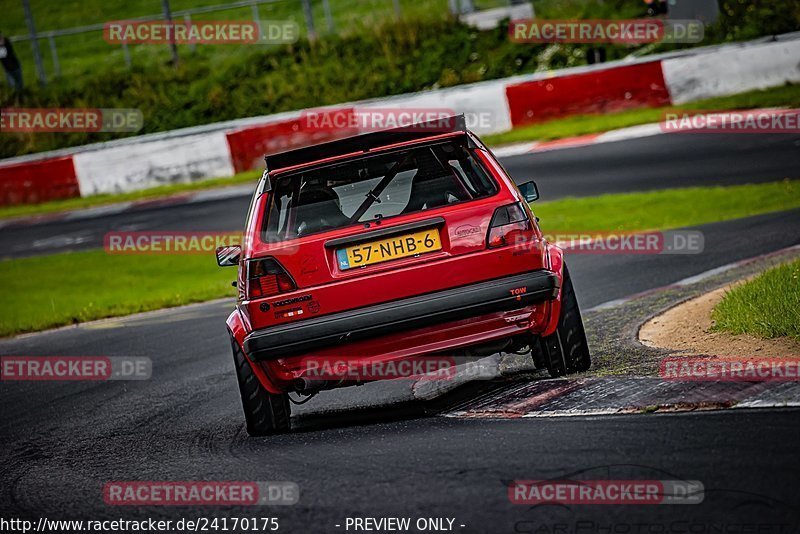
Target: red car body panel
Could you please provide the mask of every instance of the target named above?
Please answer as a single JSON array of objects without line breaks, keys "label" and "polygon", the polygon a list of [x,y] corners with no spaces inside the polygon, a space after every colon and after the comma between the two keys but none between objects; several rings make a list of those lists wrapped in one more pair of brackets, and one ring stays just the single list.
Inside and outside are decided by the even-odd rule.
[{"label": "red car body panel", "polygon": [[[563,258],[561,249],[544,241],[534,217],[513,181],[490,152],[478,143],[476,154],[498,186],[495,195],[385,219],[376,223],[349,226],[274,243],[262,241],[262,235],[270,192],[254,197],[243,242],[242,259],[276,257],[294,280],[297,290],[248,301],[245,294],[245,272],[239,265],[239,302],[227,320],[228,329],[245,354],[262,386],[272,394],[290,391],[292,382],[304,376],[309,359],[331,357],[356,362],[391,361],[423,355],[446,355],[448,351],[523,334],[550,335],[555,331],[560,311],[560,288],[556,297],[511,311],[499,311],[316,349],[311,352],[258,361],[245,351],[245,338],[253,332],[365,307],[378,303],[395,301],[532,271],[543,270],[554,273],[560,282],[563,278]],[[412,222],[443,218],[439,226],[442,247],[439,251],[343,271],[338,269],[334,247],[324,246],[331,240],[359,235]],[[532,226],[531,238],[523,245],[487,249],[487,233],[496,208],[516,202],[524,205]],[[420,144],[454,135],[446,135],[379,148],[385,150]],[[314,165],[360,155],[356,153],[315,161]],[[297,169],[293,167],[279,170],[276,175]]]}]

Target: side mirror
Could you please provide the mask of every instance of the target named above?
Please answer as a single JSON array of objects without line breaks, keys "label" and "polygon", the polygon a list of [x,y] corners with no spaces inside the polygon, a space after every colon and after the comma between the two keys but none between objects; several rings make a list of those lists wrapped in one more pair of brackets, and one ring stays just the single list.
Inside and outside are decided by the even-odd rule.
[{"label": "side mirror", "polygon": [[539,198],[539,194],[538,189],[534,181],[531,180],[522,184],[518,186],[520,191],[527,202],[534,202]]},{"label": "side mirror", "polygon": [[231,246],[221,246],[216,249],[216,256],[217,262],[220,267],[237,266],[242,252],[241,246],[237,245]]}]

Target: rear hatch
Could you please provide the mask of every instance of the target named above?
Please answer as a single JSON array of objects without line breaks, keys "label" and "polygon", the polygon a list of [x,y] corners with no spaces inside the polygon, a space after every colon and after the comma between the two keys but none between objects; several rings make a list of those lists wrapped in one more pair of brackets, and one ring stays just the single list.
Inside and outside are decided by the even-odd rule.
[{"label": "rear hatch", "polygon": [[516,197],[487,171],[485,152],[470,146],[468,135],[462,134],[331,161],[324,164],[276,173],[262,211],[255,224],[258,236],[247,264],[244,283],[253,328],[257,328],[362,307],[490,279],[532,268],[511,254],[487,254],[487,231],[498,207],[516,203]]}]

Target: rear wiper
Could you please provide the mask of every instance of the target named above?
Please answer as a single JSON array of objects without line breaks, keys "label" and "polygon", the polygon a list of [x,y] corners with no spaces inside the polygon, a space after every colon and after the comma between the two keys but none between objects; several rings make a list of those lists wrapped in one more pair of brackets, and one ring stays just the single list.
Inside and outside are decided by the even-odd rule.
[{"label": "rear wiper", "polygon": [[409,152],[401,160],[395,163],[379,183],[375,187],[366,194],[366,198],[350,218],[349,223],[352,224],[358,221],[376,201],[380,203],[379,196],[388,185],[396,176],[400,172],[400,168],[407,162],[411,155]]}]

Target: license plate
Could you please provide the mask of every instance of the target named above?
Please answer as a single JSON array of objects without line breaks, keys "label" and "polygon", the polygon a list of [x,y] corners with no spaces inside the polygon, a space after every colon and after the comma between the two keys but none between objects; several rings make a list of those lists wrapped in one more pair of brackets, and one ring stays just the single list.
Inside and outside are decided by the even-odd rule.
[{"label": "license plate", "polygon": [[340,249],[336,252],[339,269],[344,270],[393,260],[439,250],[442,248],[438,229],[433,228],[410,234],[393,237]]}]

